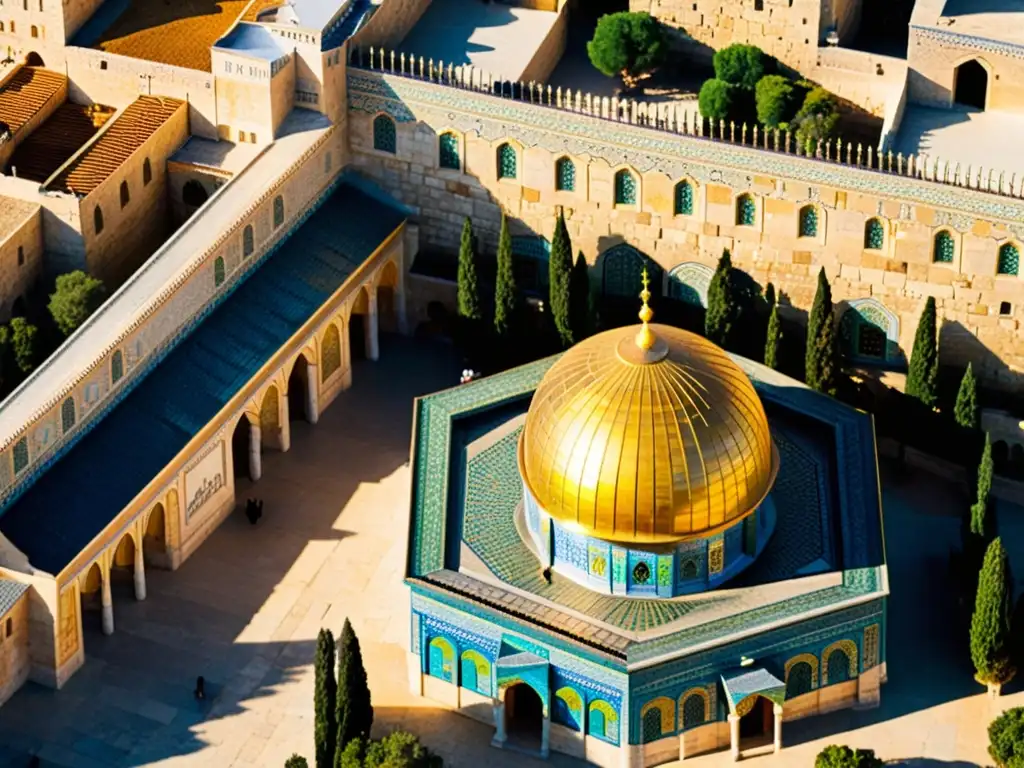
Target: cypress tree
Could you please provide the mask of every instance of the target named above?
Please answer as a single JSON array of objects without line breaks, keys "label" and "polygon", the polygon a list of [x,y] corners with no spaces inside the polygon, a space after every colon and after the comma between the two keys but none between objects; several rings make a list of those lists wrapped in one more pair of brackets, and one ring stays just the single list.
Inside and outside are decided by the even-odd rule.
[{"label": "cypress tree", "polygon": [[719,346],[728,349],[732,338],[733,326],[737,313],[736,298],[734,294],[734,284],[732,272],[731,257],[729,250],[725,248],[709,284],[707,299],[707,308],[705,316],[705,334],[708,339]]},{"label": "cypress tree", "polygon": [[823,362],[820,357],[823,351],[827,352],[826,346],[821,344],[821,337],[827,324],[832,322],[833,307],[831,289],[823,266],[819,271],[816,292],[808,319],[805,358],[805,383],[810,387],[819,391],[823,391],[821,382]]},{"label": "cypress tree", "polygon": [[979,428],[979,416],[976,385],[976,380],[973,373],[972,365],[969,363],[962,378],[955,403],[954,416],[956,423],[964,428],[973,430]]},{"label": "cypress tree", "polygon": [[832,396],[837,395],[839,378],[839,367],[836,326],[833,314],[830,314],[821,327],[818,337],[816,348],[816,389],[820,392]]},{"label": "cypress tree", "polygon": [[1010,632],[1010,614],[1012,602],[1012,591],[1007,556],[1000,539],[996,537],[987,548],[979,577],[974,613],[972,617],[970,635],[970,647],[972,660],[976,669],[976,680],[986,684],[1002,684],[1009,681],[1015,674],[1011,659]]},{"label": "cypress tree", "polygon": [[551,243],[551,250],[549,260],[549,302],[551,315],[562,346],[566,348],[580,340],[573,333],[571,310],[571,284],[573,265],[571,240],[565,223],[564,214],[560,212],[556,224]]},{"label": "cypress tree", "polygon": [[314,700],[314,716],[315,768],[331,768],[334,760],[337,727],[335,719],[337,703],[337,688],[334,671],[335,659],[335,640],[329,629],[320,629],[317,642],[314,667],[315,677]]},{"label": "cypress tree", "polygon": [[767,334],[764,355],[764,361],[765,365],[773,369],[778,370],[778,358],[779,348],[782,336],[782,329],[777,304],[772,304],[767,330]]},{"label": "cypress tree", "polygon": [[513,329],[517,307],[518,296],[514,273],[511,238],[508,228],[507,219],[503,213],[497,251],[497,272],[495,292],[495,303],[494,326],[497,333],[501,336],[507,337]]},{"label": "cypress tree", "polygon": [[340,766],[341,757],[347,745],[354,739],[362,737],[368,738],[373,720],[373,709],[359,643],[348,619],[346,618],[338,646],[337,706],[336,717],[338,733],[335,745],[335,768]]},{"label": "cypress tree", "polygon": [[569,306],[570,326],[572,330],[573,342],[577,343],[593,333],[596,325],[593,315],[593,304],[591,299],[590,288],[589,266],[582,252],[579,252],[570,276],[569,289]]},{"label": "cypress tree", "polygon": [[777,302],[776,291],[772,282],[768,282],[765,289],[764,296],[765,302],[769,311],[770,312],[775,307]]},{"label": "cypress tree", "polygon": [[992,515],[990,514],[988,501],[992,483],[993,469],[991,440],[986,432],[984,448],[977,472],[977,492],[976,501],[971,508],[970,532],[987,545],[994,535]]},{"label": "cypress tree", "polygon": [[478,280],[478,266],[470,217],[466,217],[461,236],[458,264],[457,281],[458,303],[458,313],[460,317],[473,321],[480,321],[483,315],[480,298]]},{"label": "cypress tree", "polygon": [[938,350],[937,343],[936,306],[934,297],[928,297],[917,328],[909,366],[906,387],[906,394],[916,398],[929,408],[934,408],[937,400]]}]

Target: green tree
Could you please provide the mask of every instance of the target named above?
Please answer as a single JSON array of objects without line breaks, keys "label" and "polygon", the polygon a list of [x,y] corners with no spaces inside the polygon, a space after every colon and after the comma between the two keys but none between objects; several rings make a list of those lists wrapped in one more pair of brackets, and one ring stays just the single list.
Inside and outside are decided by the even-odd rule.
[{"label": "green tree", "polygon": [[834,137],[840,117],[837,101],[831,93],[820,87],[815,87],[808,92],[800,109],[792,120],[792,124],[796,126],[796,136],[798,144],[805,152],[813,152],[819,140],[823,142]]},{"label": "green tree", "polygon": [[287,759],[284,765],[284,768],[308,768],[308,763],[306,759],[294,752],[291,757]]},{"label": "green tree", "polygon": [[777,304],[776,290],[772,282],[768,282],[764,292],[764,297],[765,303],[769,311]]},{"label": "green tree", "polygon": [[970,629],[970,647],[972,660],[976,669],[976,678],[980,683],[1000,685],[1011,680],[1015,673],[1011,658],[1010,633],[1010,614],[1012,603],[1012,586],[1006,552],[998,536],[988,545],[979,577],[975,606]]},{"label": "green tree", "polygon": [[33,370],[38,360],[39,351],[38,346],[38,329],[22,317],[14,317],[10,322],[10,342],[15,364],[22,375],[27,375]]},{"label": "green tree", "polygon": [[363,759],[367,743],[365,739],[358,737],[348,743],[343,750],[338,750],[335,768],[363,768]]},{"label": "green tree", "polygon": [[60,331],[66,336],[72,333],[102,304],[105,294],[103,282],[79,270],[58,276],[56,280],[55,291],[50,297],[48,309]]},{"label": "green tree", "polygon": [[765,74],[766,62],[766,57],[762,50],[756,46],[744,44],[734,44],[715,52],[713,59],[713,64],[716,78],[729,84],[752,91]]},{"label": "green tree", "polygon": [[656,19],[646,12],[619,12],[602,16],[598,21],[593,38],[587,45],[588,56],[593,66],[607,76],[620,76],[626,88],[634,88],[639,77],[652,71],[662,64],[667,52],[664,30]]},{"label": "green tree", "polygon": [[823,325],[817,340],[816,360],[817,364],[817,390],[833,397],[837,395],[839,383],[839,368],[837,328],[833,312]]},{"label": "green tree", "polygon": [[698,104],[700,113],[703,117],[708,118],[716,122],[728,118],[733,108],[733,87],[724,81],[713,78],[705,81],[702,85],[698,95]]},{"label": "green tree", "polygon": [[817,288],[807,325],[807,343],[805,355],[805,382],[810,388],[834,395],[838,370],[837,347],[835,334],[831,288],[823,267],[819,270]]},{"label": "green tree", "polygon": [[969,362],[961,381],[954,408],[954,417],[957,424],[965,429],[976,430],[979,426],[979,414],[976,381],[971,364]]},{"label": "green tree", "polygon": [[876,757],[873,750],[852,749],[847,746],[830,745],[824,748],[817,756],[815,760],[814,768],[881,768],[885,765],[882,760]]},{"label": "green tree", "polygon": [[989,436],[986,432],[984,448],[977,472],[977,492],[976,501],[971,508],[971,519],[970,528],[971,534],[979,539],[986,547],[994,535],[994,521],[989,509],[989,496],[991,489],[993,473],[992,447]]},{"label": "green tree", "polygon": [[570,277],[570,322],[574,340],[576,344],[594,333],[596,326],[596,320],[594,314],[594,304],[591,293],[589,271],[589,266],[582,252],[579,252]]},{"label": "green tree", "polygon": [[354,739],[360,737],[368,738],[373,720],[373,709],[359,642],[348,619],[346,618],[338,645],[337,707],[336,716],[338,735],[336,740],[335,763],[336,768],[340,768],[342,756],[347,745]]},{"label": "green tree", "polygon": [[938,377],[938,355],[936,305],[934,297],[928,297],[916,331],[906,383],[906,394],[916,398],[928,408],[934,408],[937,401]]},{"label": "green tree", "polygon": [[782,337],[782,331],[778,305],[772,304],[768,325],[764,355],[764,364],[773,369],[778,370],[778,360],[779,348]]},{"label": "green tree", "polygon": [[508,338],[515,325],[519,299],[514,272],[514,263],[511,239],[506,218],[503,213],[501,223],[497,252],[497,271],[495,293],[494,327],[499,336]]},{"label": "green tree", "polygon": [[572,246],[569,234],[565,223],[564,214],[560,212],[556,224],[552,239],[549,260],[549,302],[551,315],[562,346],[566,348],[579,341],[581,337],[576,337],[573,330],[571,311],[572,275],[573,269]]},{"label": "green tree", "polygon": [[337,724],[335,719],[337,703],[337,686],[335,678],[335,643],[333,635],[330,630],[322,628],[318,635],[314,666],[315,677],[314,688],[314,735],[316,768],[329,768],[333,765],[335,752],[335,743],[338,733]]},{"label": "green tree", "polygon": [[1024,768],[1024,707],[1016,707],[1007,710],[989,724],[988,733],[990,743],[988,752],[999,768]]},{"label": "green tree", "polygon": [[709,284],[707,298],[707,309],[705,315],[705,336],[718,346],[728,349],[732,341],[734,326],[739,314],[738,310],[730,251],[725,248]]},{"label": "green tree", "polygon": [[466,216],[461,236],[458,264],[457,281],[458,303],[458,313],[460,317],[472,321],[478,321],[482,319],[482,310],[479,291],[478,278],[479,273],[471,220]]},{"label": "green tree", "polygon": [[413,734],[403,731],[395,731],[379,741],[373,742],[367,746],[364,759],[364,768],[439,768],[443,765],[442,761],[423,746]]},{"label": "green tree", "polygon": [[786,122],[791,114],[794,95],[794,89],[790,80],[780,75],[766,75],[759,80],[755,88],[755,101],[758,121],[768,128],[774,129],[779,127],[780,123]]}]

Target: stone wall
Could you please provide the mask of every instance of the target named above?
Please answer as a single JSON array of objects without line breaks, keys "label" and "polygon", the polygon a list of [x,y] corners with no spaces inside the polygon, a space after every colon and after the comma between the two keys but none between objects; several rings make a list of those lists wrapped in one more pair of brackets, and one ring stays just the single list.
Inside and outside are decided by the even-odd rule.
[{"label": "stone wall", "polygon": [[430,5],[430,0],[387,0],[378,5],[371,19],[350,39],[350,46],[367,48],[372,47],[382,47],[390,49],[398,47],[413,28]]},{"label": "stone wall", "polygon": [[[352,68],[349,73],[350,137],[353,164],[417,211],[424,244],[454,251],[465,216],[471,216],[486,248],[493,249],[502,210],[510,215],[513,234],[550,237],[558,210],[564,210],[574,244],[602,274],[604,253],[625,242],[649,256],[667,273],[680,264],[696,262],[712,267],[725,248],[732,249],[734,263],[761,283],[774,282],[790,315],[800,317],[811,307],[818,268],[825,268],[837,302],[868,298],[893,317],[893,341],[908,355],[925,297],[935,296],[943,322],[942,362],[963,365],[970,361],[987,380],[1009,387],[1023,387],[1024,343],[1018,328],[1024,313],[1024,279],[995,273],[999,247],[1024,241],[1024,200],[929,181],[916,171],[912,177],[751,148],[611,121],[565,109],[524,103],[404,77]],[[372,123],[383,112],[397,121],[397,153],[374,150]],[[456,136],[461,169],[439,168],[438,135],[447,130]],[[507,142],[516,154],[516,178],[498,178],[497,150]],[[562,157],[573,163],[576,181],[572,191],[556,190],[555,163]],[[626,172],[636,188],[636,203],[615,202],[616,173]],[[675,212],[676,185],[684,181],[692,185],[692,214]],[[737,225],[739,195],[750,195],[757,212],[752,226]],[[938,234],[949,233],[954,244],[950,263],[936,263],[935,244]],[[866,247],[866,225],[874,219],[885,233],[880,248]],[[805,208],[818,220],[814,237],[801,237],[799,220]]]},{"label": "stone wall", "polygon": [[[564,53],[570,16],[570,8],[567,0],[561,0],[561,6],[558,10],[559,16],[538,48],[522,73],[520,79],[525,82],[546,82]],[[542,9],[554,11],[554,7]]]},{"label": "stone wall", "polygon": [[29,648],[29,596],[26,592],[6,614],[0,615],[0,706],[28,679],[30,667]]},{"label": "stone wall", "polygon": [[12,307],[19,299],[23,300],[42,274],[43,254],[42,216],[40,208],[35,208],[0,244],[0,320],[7,320],[10,316]]}]

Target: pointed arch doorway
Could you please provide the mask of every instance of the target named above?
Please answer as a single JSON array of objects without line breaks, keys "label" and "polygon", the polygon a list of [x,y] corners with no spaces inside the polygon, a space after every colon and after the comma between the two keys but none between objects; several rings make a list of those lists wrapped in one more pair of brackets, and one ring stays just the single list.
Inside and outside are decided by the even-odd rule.
[{"label": "pointed arch doorway", "polygon": [[960,64],[954,72],[954,102],[958,105],[982,110],[986,110],[989,81],[988,71],[976,58]]},{"label": "pointed arch doorway", "polygon": [[505,694],[505,718],[508,740],[517,747],[532,752],[540,752],[542,747],[542,736],[544,709],[540,696],[531,686],[525,683],[518,683],[508,688]]}]

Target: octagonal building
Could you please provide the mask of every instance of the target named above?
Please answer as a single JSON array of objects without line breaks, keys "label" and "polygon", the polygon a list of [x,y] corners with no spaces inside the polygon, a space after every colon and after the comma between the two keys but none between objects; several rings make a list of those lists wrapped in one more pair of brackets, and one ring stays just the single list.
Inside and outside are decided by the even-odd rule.
[{"label": "octagonal building", "polygon": [[640,325],[606,331],[550,358],[420,399],[415,404],[411,525],[406,583],[411,587],[410,683],[414,692],[495,727],[492,745],[540,754],[556,750],[608,768],[643,768],[719,749],[730,749],[734,758],[783,748],[785,722],[850,706],[876,707],[884,680],[887,583],[875,444],[871,418],[761,365],[730,355],[698,335],[653,323],[645,290]]}]

